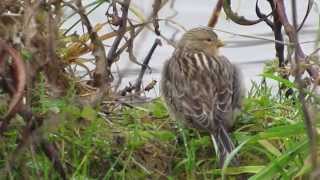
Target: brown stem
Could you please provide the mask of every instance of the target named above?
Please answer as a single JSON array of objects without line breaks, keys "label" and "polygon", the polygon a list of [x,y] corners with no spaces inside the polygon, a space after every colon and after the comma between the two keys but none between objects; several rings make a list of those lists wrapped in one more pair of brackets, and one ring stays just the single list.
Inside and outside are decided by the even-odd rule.
[{"label": "brown stem", "polygon": [[122,11],[121,22],[117,31],[118,35],[117,36],[113,42],[113,43],[110,49],[109,50],[107,58],[109,66],[110,65],[111,65],[115,58],[116,52],[121,41],[126,31],[128,15],[128,11],[130,4],[131,0],[124,0],[121,5],[122,5]]},{"label": "brown stem", "polygon": [[[61,96],[69,86],[68,80],[64,74],[64,65],[57,55],[57,44],[56,40],[59,33],[56,25],[57,25],[59,20],[57,14],[57,12],[61,9],[60,5],[49,3],[46,5],[48,6],[47,23],[48,31],[46,39],[44,41],[46,44],[46,55],[46,63],[42,66],[47,78],[49,83],[55,86],[56,93],[58,91]],[[54,4],[54,8],[52,7]]]},{"label": "brown stem", "polygon": [[12,62],[13,74],[15,82],[15,92],[12,96],[8,109],[6,113],[2,118],[3,120],[0,126],[0,134],[4,133],[3,132],[6,128],[9,123],[9,122],[13,115],[17,112],[18,108],[17,108],[19,103],[21,100],[24,94],[24,89],[26,85],[26,72],[24,63],[19,53],[15,49],[11,47],[4,41],[0,39],[0,48],[4,48],[2,49],[7,52],[12,58]]},{"label": "brown stem", "polygon": [[[123,45],[118,50],[114,55],[112,63],[113,61],[114,63],[114,60],[118,58],[124,50],[125,50],[129,47],[129,43],[128,43],[130,40],[131,39],[132,39],[138,36],[139,34],[140,33],[141,33],[145,26],[142,25],[146,25],[149,23],[147,22],[153,21],[153,16],[149,16],[146,20],[145,22],[147,23],[140,24],[143,26],[139,26],[137,30],[136,29],[134,35],[130,35],[132,36],[130,37],[129,41],[128,41]],[[160,8],[164,8],[162,7],[166,4],[164,3],[162,3]],[[160,36],[162,36],[161,34]]]},{"label": "brown stem", "polygon": [[78,8],[78,12],[81,18],[81,20],[86,27],[87,28],[90,39],[93,46],[93,50],[92,54],[94,55],[96,61],[96,65],[94,73],[94,86],[98,87],[103,89],[107,87],[107,76],[111,76],[110,65],[108,62],[106,55],[104,46],[97,33],[97,32],[94,31],[92,26],[86,14],[85,16],[85,11],[82,5],[81,0],[77,0],[76,4]]},{"label": "brown stem", "polygon": [[215,8],[212,13],[207,26],[210,27],[215,27],[216,23],[217,24],[220,13],[223,6],[223,4],[224,0],[218,0],[218,2],[216,4]]},{"label": "brown stem", "polygon": [[[307,61],[306,56],[303,51],[300,44],[297,41],[295,35],[296,34],[295,31],[294,27],[289,23],[285,10],[285,8],[283,0],[274,0],[274,2],[276,6],[276,10],[280,21],[284,27],[284,29],[289,38],[289,41],[293,43],[297,43],[295,48],[296,52],[297,59],[301,62],[302,61]],[[314,80],[318,79],[319,75],[319,68],[314,65],[311,65],[307,67],[307,70],[310,75]]]},{"label": "brown stem", "polygon": [[153,10],[152,14],[153,20],[153,24],[155,31],[156,34],[159,35],[161,34],[159,29],[158,14],[158,13],[161,8],[161,1],[163,0],[155,0],[153,6]]},{"label": "brown stem", "polygon": [[292,38],[296,41],[292,41],[295,43],[295,58],[296,68],[295,79],[299,92],[299,99],[302,105],[303,114],[309,140],[310,147],[311,159],[312,169],[315,170],[317,169],[317,133],[315,128],[316,126],[314,119],[314,117],[311,113],[310,108],[311,108],[308,104],[306,100],[306,94],[304,88],[303,82],[301,78],[300,67],[300,63],[299,54],[297,53],[301,53],[299,47],[299,39],[297,31],[298,31],[297,18],[297,13],[296,0],[292,0],[293,21],[293,28],[294,30],[292,34]]},{"label": "brown stem", "polygon": [[66,171],[65,173],[64,167],[61,161],[60,162],[59,154],[56,147],[53,143],[51,143],[44,139],[41,139],[40,144],[40,146],[43,151],[50,160],[52,163],[55,169],[59,174],[63,180],[66,180],[67,178]]},{"label": "brown stem", "polygon": [[[274,33],[274,36],[275,40],[283,42],[282,28],[282,24],[279,20],[279,16],[277,12],[275,11],[274,10],[273,17],[273,22],[271,27]],[[279,43],[275,43],[276,55],[279,61],[279,67],[282,68],[285,66],[284,48],[284,45]],[[276,8],[274,2],[273,4],[273,0],[268,0],[270,5],[273,10]]]}]

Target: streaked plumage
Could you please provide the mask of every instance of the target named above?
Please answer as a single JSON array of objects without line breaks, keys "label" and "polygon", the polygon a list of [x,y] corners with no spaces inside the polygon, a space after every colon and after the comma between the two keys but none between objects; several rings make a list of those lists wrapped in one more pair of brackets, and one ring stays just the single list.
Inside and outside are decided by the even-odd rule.
[{"label": "streaked plumage", "polygon": [[232,127],[234,118],[234,111],[240,108],[243,95],[243,90],[239,70],[225,57],[218,54],[218,48],[222,45],[216,34],[209,29],[203,28],[196,28],[185,33],[179,42],[177,47],[172,56],[165,64],[162,74],[161,87],[162,94],[170,112],[177,120],[182,120],[192,127],[209,132],[212,136],[216,145],[221,165],[224,161],[227,154],[231,152],[234,147],[227,131]]}]

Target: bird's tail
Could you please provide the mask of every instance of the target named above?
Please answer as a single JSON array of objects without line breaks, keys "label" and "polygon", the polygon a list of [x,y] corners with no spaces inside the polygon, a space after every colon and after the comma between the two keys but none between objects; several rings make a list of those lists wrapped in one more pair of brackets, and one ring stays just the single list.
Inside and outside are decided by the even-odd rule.
[{"label": "bird's tail", "polygon": [[[215,132],[214,134],[211,134],[211,138],[213,142],[214,147],[216,152],[216,154],[219,160],[219,166],[222,167],[223,167],[224,164],[227,156],[229,154],[234,150],[234,145],[225,128],[226,127],[220,126]],[[235,156],[231,161],[230,165],[235,166],[239,165],[238,158]]]}]

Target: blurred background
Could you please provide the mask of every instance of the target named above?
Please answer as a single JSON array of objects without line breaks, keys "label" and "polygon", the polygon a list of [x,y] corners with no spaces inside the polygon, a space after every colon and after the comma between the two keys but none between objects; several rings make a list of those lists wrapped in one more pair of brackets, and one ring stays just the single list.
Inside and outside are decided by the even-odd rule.
[{"label": "blurred background", "polygon": [[[263,69],[264,63],[275,58],[274,42],[239,36],[217,31],[220,38],[225,42],[226,46],[222,49],[221,53],[229,58],[231,62],[237,64],[242,70],[247,89],[250,88],[251,81],[256,81],[260,79],[259,75]],[[191,0],[167,0],[165,5],[161,10],[159,14],[159,19],[170,19],[170,21],[160,21],[160,30],[162,35],[167,38],[175,41],[179,40],[185,29],[202,26],[206,26],[217,0],[201,0],[197,1]],[[222,11],[218,22],[215,28],[237,34],[242,34],[266,38],[273,39],[273,34],[271,29],[263,22],[253,26],[240,26],[227,19],[223,11]],[[317,0],[310,14],[307,19],[303,28],[299,33],[300,41],[306,43],[302,43],[302,48],[306,54],[310,54],[317,48],[315,42],[319,33],[319,12],[318,10],[319,4]],[[143,86],[155,80],[159,83],[161,70],[164,62],[171,56],[174,48],[162,39],[163,45],[157,48],[154,53],[149,64],[152,70],[148,70],[144,77]],[[140,70],[140,66],[134,63],[129,61],[128,53],[123,53],[119,62],[113,68],[113,74],[116,80],[122,78],[120,89],[134,82]],[[151,28],[150,30],[145,30],[136,38],[134,46],[134,53],[138,61],[142,62],[157,37]],[[153,1],[147,0],[132,0],[131,9],[129,16],[135,23],[141,22],[141,17],[146,18],[151,14]],[[239,14],[253,20],[257,19],[255,12],[255,0],[240,0],[236,1],[232,1],[233,10]],[[93,24],[107,22],[105,14],[107,8],[104,4],[91,13],[89,17]],[[307,10],[308,1],[298,1],[298,20],[301,22]],[[267,14],[271,12],[269,5],[264,1],[260,1],[259,6],[263,13]],[[86,30],[79,24],[71,29],[69,33],[83,34]],[[80,18],[76,15],[63,24],[66,30]],[[159,88],[158,83],[155,88],[145,95],[149,96],[159,96]],[[289,20],[291,20],[291,7],[290,0],[285,0]],[[103,33],[112,31],[111,27],[107,27],[98,33]],[[113,38],[106,42],[106,47],[112,44]],[[66,16],[73,11],[68,8]],[[92,2],[87,0],[86,5]],[[136,17],[138,12],[140,19]]]}]

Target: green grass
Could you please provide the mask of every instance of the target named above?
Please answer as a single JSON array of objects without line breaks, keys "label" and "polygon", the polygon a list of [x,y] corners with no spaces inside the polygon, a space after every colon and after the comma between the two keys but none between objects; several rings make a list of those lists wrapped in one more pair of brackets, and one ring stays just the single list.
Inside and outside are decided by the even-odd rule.
[{"label": "green grass", "polygon": [[[53,100],[46,96],[40,83],[37,93],[34,98],[37,103],[34,111],[41,114],[57,113],[54,119],[46,119],[43,127],[37,131],[37,136],[46,138],[58,148],[60,157],[67,170],[68,176],[72,179],[158,179],[164,177],[168,179],[210,179],[220,177],[229,177],[244,174],[251,179],[289,179],[307,176],[310,170],[308,143],[304,126],[299,102],[295,102],[296,94],[289,98],[282,97],[273,92],[271,88],[264,81],[260,83],[253,83],[244,104],[243,110],[237,121],[232,137],[237,143],[236,150],[240,156],[241,166],[237,167],[226,167],[222,170],[218,168],[214,150],[208,134],[200,134],[195,130],[187,129],[182,125],[169,117],[168,113],[162,101],[158,98],[149,103],[132,108],[121,106],[103,116],[100,112],[107,110],[102,107],[95,109],[89,106],[79,107],[73,103],[72,89],[68,96],[59,100]],[[43,152],[34,146],[26,146],[26,148],[18,154],[14,165],[9,175],[13,179],[58,179],[59,176]],[[17,146],[17,141],[21,136],[19,130],[25,125],[21,118],[17,117],[6,133],[0,146],[0,167],[3,171],[7,161]],[[277,79],[272,76],[266,74],[266,78]],[[278,78],[278,82],[284,81]]]}]

